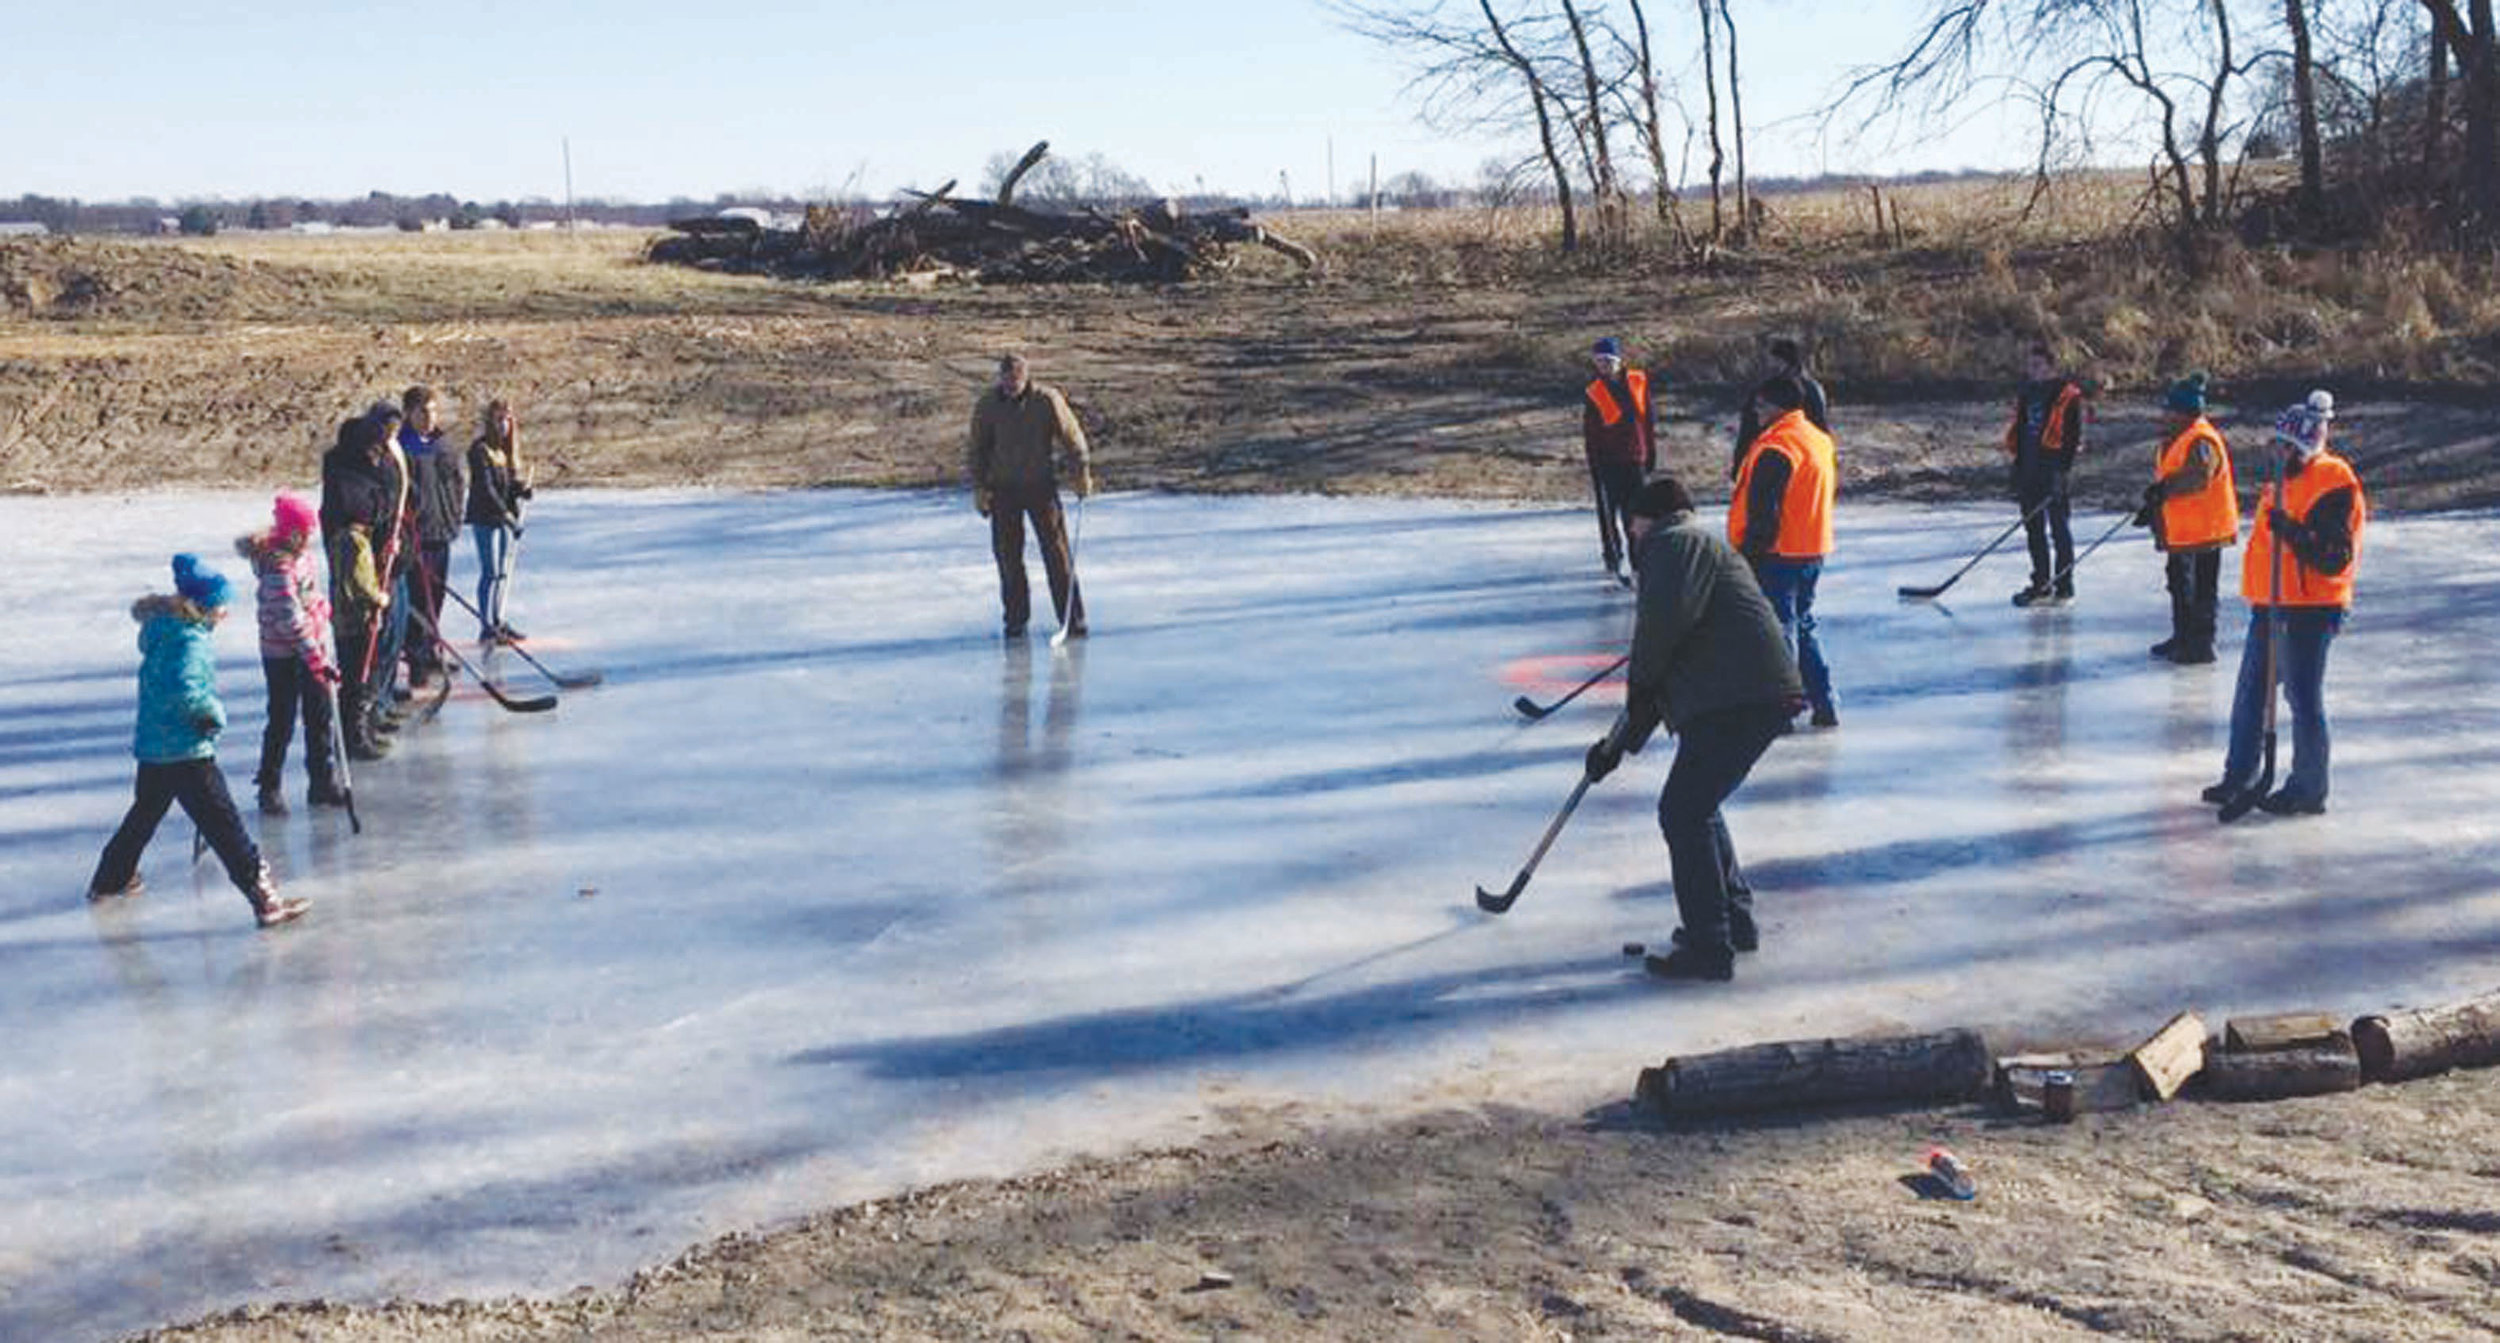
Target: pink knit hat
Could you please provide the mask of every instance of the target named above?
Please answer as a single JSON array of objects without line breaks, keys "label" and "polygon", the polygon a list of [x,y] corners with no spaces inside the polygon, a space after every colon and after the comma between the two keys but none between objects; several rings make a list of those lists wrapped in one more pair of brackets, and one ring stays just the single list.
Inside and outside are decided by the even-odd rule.
[{"label": "pink knit hat", "polygon": [[294,496],[281,494],[273,502],[273,530],[279,537],[290,539],[311,534],[317,523],[317,514],[313,506]]}]

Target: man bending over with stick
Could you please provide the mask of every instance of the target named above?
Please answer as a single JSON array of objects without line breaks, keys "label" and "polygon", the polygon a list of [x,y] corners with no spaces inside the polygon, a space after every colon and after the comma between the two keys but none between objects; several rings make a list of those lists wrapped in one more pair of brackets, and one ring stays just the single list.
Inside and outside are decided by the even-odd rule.
[{"label": "man bending over with stick", "polygon": [[1804,684],[1778,620],[1746,560],[1716,532],[1696,521],[1690,496],[1672,475],[1660,474],[1635,493],[1629,510],[1639,590],[1624,717],[1587,752],[1586,775],[1594,783],[1613,771],[1627,752],[1637,753],[1662,723],[1681,737],[1658,804],[1680,919],[1671,954],[1646,959],[1649,972],[1669,979],[1731,980],[1734,954],[1759,945],[1749,890],[1720,810],[1803,702]]}]

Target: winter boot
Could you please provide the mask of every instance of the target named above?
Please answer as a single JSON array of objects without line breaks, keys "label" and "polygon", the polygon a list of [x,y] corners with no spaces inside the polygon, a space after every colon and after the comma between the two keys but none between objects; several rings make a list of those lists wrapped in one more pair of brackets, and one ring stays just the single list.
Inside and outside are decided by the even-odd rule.
[{"label": "winter boot", "polygon": [[1645,958],[1644,967],[1650,975],[1666,979],[1726,982],[1733,979],[1733,954],[1712,955],[1687,947],[1677,946],[1666,956],[1650,955]]},{"label": "winter boot", "polygon": [[2210,664],[2216,661],[2216,655],[2210,643],[2196,644],[2181,644],[2169,656],[2170,660],[2180,665],[2201,665]]},{"label": "winter boot", "polygon": [[314,779],[306,798],[308,806],[337,808],[346,806],[350,797],[333,774]]},{"label": "winter boot", "polygon": [[2148,654],[2155,659],[2171,660],[2181,644],[2181,640],[2176,634],[2151,646]]},{"label": "winter boot", "polygon": [[309,910],[309,901],[279,896],[267,866],[263,864],[258,871],[253,887],[245,892],[252,906],[257,925],[264,930],[291,922],[303,916]]},{"label": "winter boot", "polygon": [[2026,608],[2047,603],[2054,597],[2054,590],[2047,581],[2035,580],[2014,595],[2012,601],[2013,605]]},{"label": "winter boot", "polygon": [[2271,815],[2290,817],[2323,814],[2326,809],[2324,799],[2295,796],[2287,787],[2259,799],[2256,803],[2257,808]]},{"label": "winter boot", "polygon": [[144,879],[135,871],[128,881],[120,888],[111,890],[91,889],[88,894],[89,901],[99,901],[116,898],[136,897],[144,893],[145,888]]},{"label": "winter boot", "polygon": [[2243,791],[2241,786],[2230,780],[2226,779],[2206,787],[2200,793],[2200,799],[2206,803],[2219,806],[2227,804],[2233,800]]},{"label": "winter boot", "polygon": [[257,808],[262,815],[283,816],[290,813],[279,784],[273,780],[264,780],[257,784]]},{"label": "winter boot", "polygon": [[[1759,950],[1759,930],[1751,915],[1731,914],[1729,921],[1729,943],[1735,953],[1751,953]],[[1671,945],[1679,950],[1687,945],[1688,938],[1684,929],[1678,926],[1671,935]]]}]

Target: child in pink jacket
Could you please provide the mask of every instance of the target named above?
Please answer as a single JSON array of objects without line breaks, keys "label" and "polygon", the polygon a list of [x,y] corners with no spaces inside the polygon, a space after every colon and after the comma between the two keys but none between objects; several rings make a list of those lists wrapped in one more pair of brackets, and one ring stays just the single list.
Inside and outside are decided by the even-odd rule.
[{"label": "child in pink jacket", "polygon": [[328,641],[330,609],[311,539],[317,530],[317,511],[302,499],[280,494],[274,502],[272,528],[237,539],[236,551],[249,561],[256,577],[259,637],[268,695],[267,715],[256,782],[260,811],[277,816],[288,811],[281,788],[283,768],[300,708],[305,728],[305,759],[311,783],[307,801],[316,806],[344,806],[348,796],[337,780],[332,693],[340,678]]}]

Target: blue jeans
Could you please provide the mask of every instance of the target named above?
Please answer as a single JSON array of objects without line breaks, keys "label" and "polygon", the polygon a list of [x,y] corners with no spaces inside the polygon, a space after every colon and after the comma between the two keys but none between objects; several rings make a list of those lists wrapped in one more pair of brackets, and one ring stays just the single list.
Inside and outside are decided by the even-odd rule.
[{"label": "blue jeans", "polygon": [[502,526],[480,524],[471,527],[477,555],[479,571],[475,603],[483,625],[482,638],[503,624],[503,600],[512,533]]},{"label": "blue jeans", "polygon": [[406,642],[409,626],[410,581],[405,571],[389,583],[390,602],[381,622],[380,636],[381,645],[376,654],[369,686],[377,704],[382,703],[382,697],[397,681],[397,671]]},{"label": "blue jeans", "polygon": [[1756,576],[1777,617],[1802,676],[1809,703],[1817,714],[1832,715],[1834,708],[1829,672],[1816,637],[1817,622],[1812,610],[1822,561],[1771,558],[1755,561]]},{"label": "blue jeans", "polygon": [[[2281,791],[2296,800],[2324,802],[2328,792],[2330,743],[2322,693],[2328,650],[2343,621],[2344,609],[2327,607],[2284,607],[2277,677],[2292,715],[2293,761],[2290,773],[2281,782]],[[2265,680],[2268,608],[2255,607],[2244,643],[2232,712],[2224,781],[2241,787],[2254,783],[2259,769],[2264,718],[2271,691]]]}]

